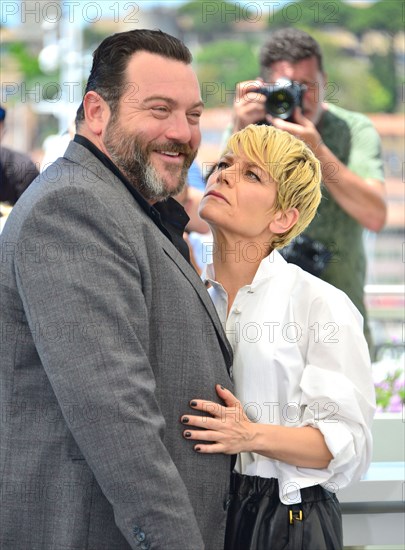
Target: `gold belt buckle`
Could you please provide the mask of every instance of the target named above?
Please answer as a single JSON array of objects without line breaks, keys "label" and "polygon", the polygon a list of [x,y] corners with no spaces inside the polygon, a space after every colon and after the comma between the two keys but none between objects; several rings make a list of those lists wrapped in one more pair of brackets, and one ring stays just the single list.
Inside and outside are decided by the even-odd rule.
[{"label": "gold belt buckle", "polygon": [[294,510],[290,509],[289,512],[289,523],[293,525],[294,521],[302,521],[303,517],[302,510]]}]

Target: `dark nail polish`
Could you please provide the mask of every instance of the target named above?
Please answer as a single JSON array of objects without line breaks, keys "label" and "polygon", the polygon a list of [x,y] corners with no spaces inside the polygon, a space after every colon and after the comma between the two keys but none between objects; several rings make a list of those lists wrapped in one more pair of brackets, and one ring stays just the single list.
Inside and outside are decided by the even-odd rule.
[{"label": "dark nail polish", "polygon": [[220,385],[220,388],[223,390],[225,390],[224,386]]},{"label": "dark nail polish", "polygon": [[201,451],[200,447],[196,447],[193,449],[197,452],[200,452]]},{"label": "dark nail polish", "polygon": [[184,437],[188,438],[191,437],[192,433],[191,435],[191,432],[188,431],[184,433]]},{"label": "dark nail polish", "polygon": [[183,423],[187,424],[189,422],[189,418],[187,417],[183,417],[182,422]]},{"label": "dark nail polish", "polygon": [[190,404],[190,406],[194,407],[197,406],[197,402],[195,401],[191,401]]}]

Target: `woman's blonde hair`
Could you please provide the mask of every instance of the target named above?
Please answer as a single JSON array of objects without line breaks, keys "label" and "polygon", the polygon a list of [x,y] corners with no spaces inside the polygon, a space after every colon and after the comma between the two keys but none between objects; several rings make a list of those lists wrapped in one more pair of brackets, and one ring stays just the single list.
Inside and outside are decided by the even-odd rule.
[{"label": "woman's blonde hair", "polygon": [[268,173],[277,186],[277,193],[274,206],[274,212],[288,210],[295,207],[299,212],[299,218],[295,225],[283,234],[275,235],[271,244],[272,248],[281,248],[285,246],[305,229],[313,219],[321,199],[321,172],[320,163],[311,150],[303,141],[286,132],[267,125],[255,125],[251,124],[231,136],[227,143],[226,150],[238,156],[242,153],[251,161],[257,164]]}]

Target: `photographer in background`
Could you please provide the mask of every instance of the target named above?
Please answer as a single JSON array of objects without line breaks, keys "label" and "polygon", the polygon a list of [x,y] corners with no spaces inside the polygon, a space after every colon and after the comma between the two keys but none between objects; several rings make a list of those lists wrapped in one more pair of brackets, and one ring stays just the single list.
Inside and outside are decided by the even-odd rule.
[{"label": "photographer in background", "polygon": [[[28,155],[21,153],[0,145],[0,202],[8,203],[12,207],[22,194],[36,177],[39,173],[34,163]],[[5,129],[6,110],[0,106],[0,142],[1,142]]]},{"label": "photographer in background", "polygon": [[[317,215],[301,237],[287,248],[285,256],[288,261],[295,263],[345,292],[351,299],[364,317],[364,331],[371,351],[371,339],[364,302],[364,289],[366,269],[366,260],[363,242],[363,228],[376,232],[382,229],[386,220],[386,205],[383,168],[379,137],[370,120],[362,114],[350,111],[324,101],[327,88],[327,77],[324,71],[320,46],[310,35],[298,29],[286,28],[274,32],[263,46],[260,54],[261,76],[258,80],[242,82],[237,85],[234,107],[233,131],[237,131],[252,123],[269,123],[305,141],[320,161],[323,175],[323,197]],[[272,94],[273,87],[280,79],[287,79],[293,82],[279,81],[280,87],[291,90],[292,115],[287,117],[288,103],[283,93]],[[281,102],[275,110],[270,109],[278,97]]]}]

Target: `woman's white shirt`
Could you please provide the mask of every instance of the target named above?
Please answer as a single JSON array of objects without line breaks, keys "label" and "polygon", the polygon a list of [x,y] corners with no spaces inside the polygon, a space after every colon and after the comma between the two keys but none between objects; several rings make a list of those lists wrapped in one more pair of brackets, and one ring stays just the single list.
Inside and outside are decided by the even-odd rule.
[{"label": "woman's white shirt", "polygon": [[292,264],[288,264],[276,250],[260,263],[252,283],[239,290],[227,317],[228,296],[222,285],[216,282],[213,264],[208,265],[202,277],[212,285],[209,291],[234,352],[233,375],[236,394],[249,418],[255,422],[295,427],[311,425],[321,431],[333,457],[327,469],[300,468],[253,453],[240,453],[235,468],[241,474],[279,479],[280,500],[285,504],[301,502],[300,489],[318,484],[335,493],[350,483],[359,479],[366,471],[370,463],[372,450],[371,425],[375,409],[375,395],[368,349],[363,333],[361,315],[346,295],[341,291]]}]

